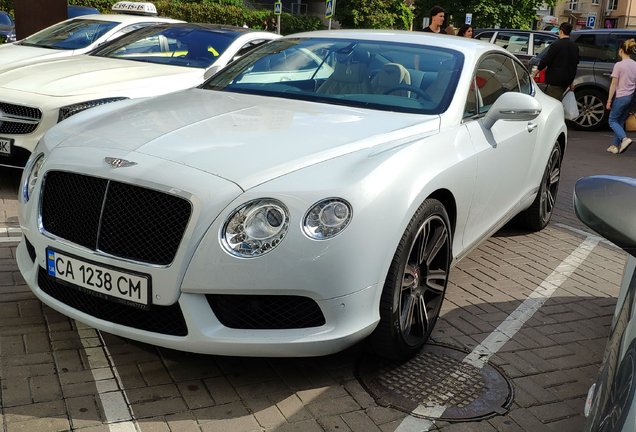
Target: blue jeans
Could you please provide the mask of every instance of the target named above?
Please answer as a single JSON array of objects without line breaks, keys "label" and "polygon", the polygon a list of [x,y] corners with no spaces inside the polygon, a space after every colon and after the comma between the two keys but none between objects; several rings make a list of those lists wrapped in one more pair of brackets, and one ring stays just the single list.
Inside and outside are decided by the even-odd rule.
[{"label": "blue jeans", "polygon": [[609,117],[609,125],[614,132],[614,135],[612,144],[619,147],[621,142],[626,136],[624,129],[624,125],[626,120],[629,115],[629,108],[632,97],[632,95],[621,97],[616,97],[612,105]]}]

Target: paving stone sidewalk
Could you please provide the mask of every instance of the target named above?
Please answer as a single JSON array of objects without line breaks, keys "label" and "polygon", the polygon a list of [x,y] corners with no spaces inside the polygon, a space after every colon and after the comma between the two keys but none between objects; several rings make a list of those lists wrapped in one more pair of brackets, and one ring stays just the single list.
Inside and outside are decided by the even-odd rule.
[{"label": "paving stone sidewalk", "polygon": [[[514,383],[514,402],[507,413],[487,420],[460,423],[428,422],[378,404],[356,378],[357,365],[367,355],[360,345],[333,356],[297,359],[247,358],[195,355],[140,344],[90,329],[42,305],[25,285],[15,265],[15,242],[0,242],[0,432],[80,430],[84,432],[129,431],[283,431],[363,431],[404,432],[430,430],[455,431],[581,431],[584,425],[583,406],[587,390],[596,378],[615,304],[626,255],[614,247],[600,243],[519,332],[491,359]],[[621,159],[604,151],[606,134],[571,133],[556,212],[550,227],[533,235],[506,227],[459,263],[452,271],[442,315],[431,341],[470,351],[482,341],[585,240],[585,236],[566,227],[585,229],[572,214],[571,197],[574,181],[583,175],[609,173],[628,175],[635,163],[636,149]],[[0,238],[17,235],[16,195],[19,177],[2,172],[0,176]]]}]

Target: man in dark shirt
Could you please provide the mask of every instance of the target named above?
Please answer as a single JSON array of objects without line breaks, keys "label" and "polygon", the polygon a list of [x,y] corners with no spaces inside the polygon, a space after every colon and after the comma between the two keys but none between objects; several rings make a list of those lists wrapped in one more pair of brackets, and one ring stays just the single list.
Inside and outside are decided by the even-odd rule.
[{"label": "man in dark shirt", "polygon": [[436,6],[431,9],[430,14],[430,25],[422,30],[424,32],[428,32],[440,34],[446,34],[440,30],[443,24],[445,17],[445,12],[443,8],[439,6]]},{"label": "man in dark shirt", "polygon": [[539,64],[535,76],[542,70],[547,67],[545,75],[545,80],[548,85],[545,93],[561,101],[564,93],[568,88],[573,91],[573,81],[576,75],[579,58],[579,51],[577,45],[570,40],[569,36],[572,30],[572,24],[565,22],[560,25],[559,30],[559,39],[551,44],[546,55]]}]

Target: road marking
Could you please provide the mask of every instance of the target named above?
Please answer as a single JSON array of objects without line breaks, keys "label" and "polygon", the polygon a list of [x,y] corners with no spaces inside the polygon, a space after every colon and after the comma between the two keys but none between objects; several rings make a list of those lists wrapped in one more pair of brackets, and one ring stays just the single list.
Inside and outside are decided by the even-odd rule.
[{"label": "road marking", "polygon": [[0,243],[19,242],[22,240],[22,237],[0,237]]},{"label": "road marking", "polygon": [[133,419],[132,411],[120,376],[115,366],[110,353],[98,330],[75,320],[79,336],[87,356],[89,367],[93,376],[109,429],[112,432],[137,432],[137,428]]},{"label": "road marking", "polygon": [[[600,236],[586,234],[586,238],[516,309],[480,344],[469,354],[462,361],[481,369],[495,353],[499,351],[522,327],[534,314],[572,274],[587,257],[598,243],[603,240]],[[395,432],[428,431],[435,424],[431,421],[425,425],[421,423],[415,423],[414,420],[423,420],[408,415],[397,428]],[[428,407],[420,406],[414,410],[413,414],[434,412],[439,419],[447,407]]]},{"label": "road marking", "polygon": [[590,238],[598,238],[600,242],[613,246],[620,249],[618,246],[606,239],[595,234],[590,233],[586,231],[575,228],[564,224],[558,223],[554,224],[559,227],[564,228],[581,235]]}]

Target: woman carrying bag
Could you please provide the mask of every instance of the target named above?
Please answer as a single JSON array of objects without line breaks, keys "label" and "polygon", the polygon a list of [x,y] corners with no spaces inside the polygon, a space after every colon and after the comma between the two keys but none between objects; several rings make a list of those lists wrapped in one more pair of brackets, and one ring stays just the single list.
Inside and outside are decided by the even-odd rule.
[{"label": "woman carrying bag", "polygon": [[[619,53],[621,60],[615,64],[611,75],[612,79],[606,108],[610,110],[609,123],[614,132],[612,145],[606,151],[615,154],[624,152],[631,143],[631,139],[627,137],[624,128],[625,121],[629,114],[629,110],[632,98],[636,85],[636,62],[629,57],[636,52],[636,42],[632,38],[620,44]],[[612,102],[613,95],[616,95],[616,99]]]}]

